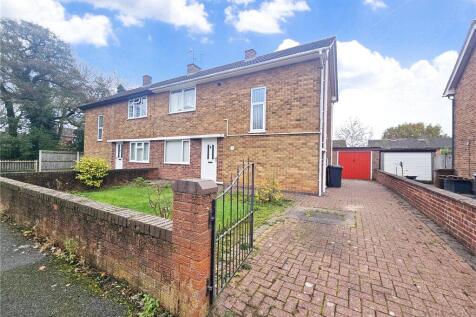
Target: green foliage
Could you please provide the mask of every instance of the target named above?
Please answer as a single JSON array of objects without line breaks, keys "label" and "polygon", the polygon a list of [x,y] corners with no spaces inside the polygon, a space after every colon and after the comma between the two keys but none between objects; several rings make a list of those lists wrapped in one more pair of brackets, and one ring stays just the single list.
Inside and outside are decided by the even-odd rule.
[{"label": "green foliage", "polygon": [[154,317],[158,311],[159,309],[159,301],[147,294],[144,294],[142,302],[143,304],[143,310],[139,313],[139,317]]},{"label": "green foliage", "polygon": [[138,177],[136,178],[132,181],[132,185],[138,187],[144,187],[148,186],[148,184],[144,178],[142,177]]},{"label": "green foliage", "polygon": [[172,215],[172,197],[164,194],[163,193],[171,191],[170,185],[153,184],[149,186],[149,206],[153,209],[155,214],[159,216],[164,218],[171,219]]},{"label": "green foliage", "polygon": [[255,198],[260,203],[266,203],[277,202],[282,201],[284,197],[280,188],[278,181],[273,177],[268,179],[259,186]]},{"label": "green foliage", "polygon": [[74,168],[78,173],[76,177],[78,179],[87,186],[99,188],[101,185],[105,176],[107,176],[109,168],[108,164],[105,160],[101,158],[91,157],[82,157],[76,164]]},{"label": "green foliage", "polygon": [[422,122],[417,123],[407,123],[401,124],[395,127],[390,127],[385,130],[382,138],[385,139],[413,138],[430,138],[443,137],[447,135],[443,133],[442,128],[439,124],[434,125],[430,124],[426,125]]}]

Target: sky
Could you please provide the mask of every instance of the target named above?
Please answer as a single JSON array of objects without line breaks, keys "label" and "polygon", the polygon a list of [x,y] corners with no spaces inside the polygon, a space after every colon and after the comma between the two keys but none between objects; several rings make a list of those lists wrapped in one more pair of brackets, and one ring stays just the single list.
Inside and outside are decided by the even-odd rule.
[{"label": "sky", "polygon": [[27,20],[46,27],[70,44],[77,60],[99,72],[117,75],[128,89],[141,85],[143,73],[151,75],[154,82],[185,74],[187,63],[194,62],[204,69],[243,59],[244,50],[251,48],[262,54],[331,36],[337,36],[338,44],[339,99],[334,109],[334,131],[351,118],[356,118],[373,131],[373,138],[379,138],[387,127],[407,122],[422,122],[441,125],[445,133],[451,135],[451,102],[441,97],[472,20],[476,18],[476,0],[220,0],[9,0],[2,0],[0,14],[4,17]]}]

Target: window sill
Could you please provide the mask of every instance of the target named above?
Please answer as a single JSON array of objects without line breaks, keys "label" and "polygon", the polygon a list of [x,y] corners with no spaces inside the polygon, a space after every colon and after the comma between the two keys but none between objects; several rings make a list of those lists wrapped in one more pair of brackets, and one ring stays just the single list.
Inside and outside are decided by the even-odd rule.
[{"label": "window sill", "polygon": [[183,113],[194,112],[197,110],[195,109],[191,109],[193,110],[186,110],[182,111],[172,112],[168,111],[170,112],[168,114],[170,115]]},{"label": "window sill", "polygon": [[130,163],[135,163],[144,164],[148,164],[151,162],[147,161],[137,161],[129,160]]},{"label": "window sill", "polygon": [[190,162],[164,162],[164,164],[169,165],[190,165]]},{"label": "window sill", "polygon": [[147,114],[146,116],[136,117],[128,117],[127,120],[131,120],[142,119],[147,118]]},{"label": "window sill", "polygon": [[102,139],[98,139],[97,142],[102,142],[104,140]]},{"label": "window sill", "polygon": [[266,133],[266,130],[250,130],[249,133],[252,134],[261,134]]}]

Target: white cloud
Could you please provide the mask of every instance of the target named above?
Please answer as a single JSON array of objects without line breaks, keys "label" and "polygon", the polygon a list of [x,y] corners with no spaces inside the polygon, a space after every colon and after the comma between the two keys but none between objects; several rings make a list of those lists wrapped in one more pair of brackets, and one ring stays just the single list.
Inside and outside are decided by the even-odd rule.
[{"label": "white cloud", "polygon": [[39,1],[31,0],[2,0],[1,16],[14,19],[20,19],[38,24],[49,29],[65,41],[73,44],[82,43],[92,44],[98,46],[105,46],[112,35],[112,28],[110,20],[105,15],[98,15],[86,14],[82,16],[74,15],[67,15],[63,6],[56,0],[43,0]]},{"label": "white cloud", "polygon": [[414,63],[409,67],[402,67],[396,59],[383,56],[379,53],[368,49],[356,41],[338,42],[338,65],[340,93],[339,100],[334,109],[334,131],[350,117],[357,117],[366,125],[371,126],[374,132],[374,137],[379,138],[386,128],[406,122],[423,122],[441,125],[447,134],[451,134],[451,102],[442,96],[443,91],[457,58],[457,51],[448,51],[439,55],[432,60],[421,60]]},{"label": "white cloud", "polygon": [[258,8],[252,9],[243,9],[236,5],[228,6],[225,10],[225,22],[226,22],[234,26],[237,31],[242,32],[254,32],[266,34],[282,33],[281,24],[285,22],[289,18],[294,16],[296,12],[301,12],[311,10],[305,0],[270,0],[261,3]]},{"label": "white cloud", "polygon": [[283,40],[280,44],[276,50],[277,51],[287,49],[293,47],[298,46],[300,43],[294,40],[288,38],[288,39]]},{"label": "white cloud", "polygon": [[229,3],[240,5],[245,5],[245,6],[249,4],[254,2],[254,0],[228,0]]},{"label": "white cloud", "polygon": [[203,3],[200,3],[195,0],[143,0],[139,1],[131,0],[75,0],[77,1],[86,2],[91,4],[95,7],[111,10],[117,12],[117,18],[126,26],[141,26],[146,19],[155,20],[171,24],[177,27],[186,27],[190,32],[197,33],[208,33],[212,31],[212,24],[207,20],[208,15],[206,11]]},{"label": "white cloud", "polygon": [[371,9],[375,11],[375,10],[382,9],[387,7],[386,3],[382,0],[364,0],[364,4],[370,7],[371,7]]}]

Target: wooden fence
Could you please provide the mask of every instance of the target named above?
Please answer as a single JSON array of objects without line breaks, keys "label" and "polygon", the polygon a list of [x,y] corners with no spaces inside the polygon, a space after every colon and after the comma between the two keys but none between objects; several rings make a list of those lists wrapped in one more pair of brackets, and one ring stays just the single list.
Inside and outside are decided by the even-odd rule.
[{"label": "wooden fence", "polygon": [[27,161],[11,160],[0,160],[0,172],[37,172],[39,168],[38,160]]},{"label": "wooden fence", "polygon": [[54,151],[40,150],[39,155],[39,171],[50,171],[67,170],[71,170],[77,160],[81,157],[81,153],[79,152]]}]

